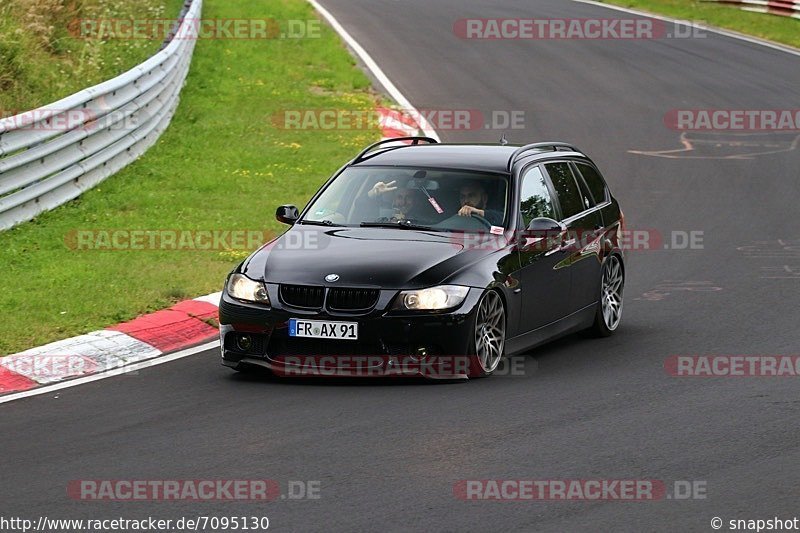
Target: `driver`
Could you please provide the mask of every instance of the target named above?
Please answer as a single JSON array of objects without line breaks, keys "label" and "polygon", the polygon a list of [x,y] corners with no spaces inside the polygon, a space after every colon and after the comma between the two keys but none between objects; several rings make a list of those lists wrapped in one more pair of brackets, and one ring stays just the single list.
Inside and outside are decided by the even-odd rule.
[{"label": "driver", "polygon": [[502,212],[495,210],[486,208],[488,200],[488,194],[484,185],[478,180],[469,180],[462,185],[459,191],[461,206],[457,215],[466,217],[474,215],[480,216],[493,225],[501,225],[503,221],[503,216]]}]

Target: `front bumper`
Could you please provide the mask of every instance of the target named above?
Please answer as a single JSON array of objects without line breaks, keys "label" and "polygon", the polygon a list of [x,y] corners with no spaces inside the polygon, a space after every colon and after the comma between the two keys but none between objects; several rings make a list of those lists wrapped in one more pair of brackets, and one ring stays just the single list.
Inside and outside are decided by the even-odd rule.
[{"label": "front bumper", "polygon": [[[229,367],[259,366],[282,376],[359,377],[387,377],[420,376],[432,379],[457,379],[467,377],[470,369],[469,346],[475,318],[475,312],[482,290],[471,288],[460,308],[440,313],[394,313],[387,311],[398,291],[383,289],[374,309],[366,313],[337,313],[329,311],[308,311],[283,305],[278,298],[277,285],[267,284],[272,304],[270,308],[234,300],[223,292],[219,310],[222,363]],[[358,322],[358,341],[290,337],[288,333],[289,318]],[[237,342],[246,334],[250,342]]]}]

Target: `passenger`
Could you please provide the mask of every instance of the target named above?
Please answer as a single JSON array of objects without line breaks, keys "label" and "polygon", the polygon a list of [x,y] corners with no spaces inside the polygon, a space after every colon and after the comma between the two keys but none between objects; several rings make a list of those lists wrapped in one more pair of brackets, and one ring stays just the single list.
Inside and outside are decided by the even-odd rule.
[{"label": "passenger", "polygon": [[387,194],[393,194],[392,201],[392,207],[394,213],[390,220],[402,220],[414,218],[414,211],[418,206],[416,191],[406,186],[397,186],[398,179],[403,180],[408,180],[404,175],[387,182],[379,181],[368,191],[367,196],[371,199],[376,200]]}]

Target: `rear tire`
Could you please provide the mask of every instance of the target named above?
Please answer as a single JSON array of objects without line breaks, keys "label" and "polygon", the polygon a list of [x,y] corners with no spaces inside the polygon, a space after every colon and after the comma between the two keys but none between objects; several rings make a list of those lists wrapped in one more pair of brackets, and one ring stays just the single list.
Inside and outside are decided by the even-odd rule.
[{"label": "rear tire", "polygon": [[597,337],[607,337],[613,334],[618,328],[621,321],[623,306],[623,296],[625,276],[623,262],[617,254],[611,254],[603,263],[601,279],[600,295],[595,316],[594,324],[588,329],[589,333]]}]

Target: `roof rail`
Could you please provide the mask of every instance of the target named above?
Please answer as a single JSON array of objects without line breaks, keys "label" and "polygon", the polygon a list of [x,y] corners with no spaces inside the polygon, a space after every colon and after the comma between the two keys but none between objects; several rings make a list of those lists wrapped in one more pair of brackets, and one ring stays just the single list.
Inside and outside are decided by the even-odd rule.
[{"label": "roof rail", "polygon": [[582,153],[580,150],[570,143],[562,142],[540,142],[522,146],[513,152],[508,161],[507,167],[507,171],[510,171],[517,159],[523,155],[526,152],[533,150],[539,150],[543,151],[547,150],[552,151],[558,151],[563,148],[572,151]]},{"label": "roof rail", "polygon": [[423,141],[429,144],[438,144],[437,140],[429,137],[419,136],[409,136],[407,137],[400,137],[381,140],[369,146],[363,150],[352,160],[351,164],[356,164],[366,159],[367,154],[374,151],[381,146],[389,143],[401,141],[412,141],[410,145],[416,145]]}]

